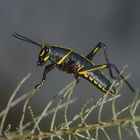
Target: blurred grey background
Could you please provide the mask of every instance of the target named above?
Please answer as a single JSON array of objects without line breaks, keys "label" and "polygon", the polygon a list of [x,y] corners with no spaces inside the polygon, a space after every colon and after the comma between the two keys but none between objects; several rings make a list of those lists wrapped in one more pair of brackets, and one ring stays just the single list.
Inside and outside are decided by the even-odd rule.
[{"label": "blurred grey background", "polygon": [[[109,55],[111,62],[117,65],[120,71],[125,64],[129,64],[125,74],[132,72],[132,76],[129,80],[135,88],[140,87],[139,79],[140,77],[139,71],[140,67],[140,62],[139,64],[140,57],[139,53],[140,49],[140,0],[88,0],[84,1],[78,0],[77,1],[73,0],[69,1],[63,0],[56,1],[52,0],[50,1],[44,0],[40,1],[36,0],[25,0],[21,1],[17,0],[4,0],[0,2],[0,78],[0,108],[4,107],[6,102],[20,80],[30,72],[32,73],[31,78],[26,82],[21,90],[20,89],[19,95],[31,89],[35,84],[39,83],[42,77],[44,67],[36,67],[36,62],[38,58],[39,48],[31,44],[29,44],[13,38],[11,34],[15,32],[22,34],[38,42],[44,43],[59,44],[72,49],[84,55],[90,52],[93,47],[100,41],[104,42],[107,46]],[[57,70],[54,70],[47,75],[47,81],[44,86],[40,91],[32,100],[35,109],[42,109],[51,98],[67,84],[74,79],[72,76]],[[91,97],[96,101],[103,94],[91,84],[85,80],[81,80],[74,90],[74,96],[79,97],[72,109],[78,111],[82,103]],[[132,94],[128,87],[124,86],[121,90],[122,96],[118,105],[129,102]],[[94,60],[95,63],[100,64],[105,63],[103,53],[101,50]]]}]

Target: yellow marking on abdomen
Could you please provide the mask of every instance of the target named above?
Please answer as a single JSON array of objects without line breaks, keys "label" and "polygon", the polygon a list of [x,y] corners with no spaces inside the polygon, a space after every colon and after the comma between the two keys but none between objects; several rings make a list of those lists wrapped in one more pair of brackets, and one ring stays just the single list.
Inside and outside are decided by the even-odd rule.
[{"label": "yellow marking on abdomen", "polygon": [[86,73],[84,73],[84,77],[87,78],[88,78],[88,74]]},{"label": "yellow marking on abdomen", "polygon": [[95,80],[93,81],[96,86],[97,84],[99,83]]},{"label": "yellow marking on abdomen", "polygon": [[98,84],[98,86],[101,90],[102,86],[102,85]]},{"label": "yellow marking on abdomen", "polygon": [[102,87],[102,91],[106,92],[104,91],[106,91],[104,87]]},{"label": "yellow marking on abdomen", "polygon": [[93,78],[89,77],[89,80],[91,81],[95,80]]}]

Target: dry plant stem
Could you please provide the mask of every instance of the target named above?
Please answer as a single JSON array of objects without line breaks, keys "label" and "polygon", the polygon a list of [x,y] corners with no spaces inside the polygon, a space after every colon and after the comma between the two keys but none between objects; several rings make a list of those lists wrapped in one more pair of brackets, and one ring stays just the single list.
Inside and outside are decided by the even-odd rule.
[{"label": "dry plant stem", "polygon": [[[116,110],[115,105],[116,99],[117,98],[113,97],[112,104],[112,113],[114,121],[116,118],[117,120]],[[118,95],[119,90],[117,90],[116,92]],[[124,82],[124,81],[123,80],[123,82]]]},{"label": "dry plant stem", "polygon": [[[97,107],[101,105],[102,98],[101,98],[96,102],[97,103],[93,105],[89,110],[89,111],[86,112],[85,110],[86,116],[85,114],[84,120],[86,120],[93,110]],[[115,97],[110,98],[105,101],[105,103],[112,101],[114,98],[116,99],[120,97],[120,95],[116,95]]]},{"label": "dry plant stem", "polygon": [[70,88],[75,81],[74,79],[72,82],[71,82],[59,92],[53,97],[54,99],[59,96],[63,94],[64,94],[64,92]]},{"label": "dry plant stem", "polygon": [[118,131],[119,139],[122,140],[123,140],[121,129],[121,126],[118,126]]},{"label": "dry plant stem", "polygon": [[[100,98],[99,101],[90,108],[88,112],[87,110],[83,113],[87,114],[86,113],[88,114],[84,117],[84,120],[86,120],[93,110],[97,107],[101,105],[102,98]],[[68,125],[69,123],[69,125],[73,123],[80,118],[80,113],[79,113],[75,115],[71,121],[69,121]],[[113,98],[119,98],[120,96],[121,95],[117,95],[117,96],[110,98],[105,101],[105,103],[109,102],[113,100]]]},{"label": "dry plant stem", "polygon": [[99,135],[98,131],[99,133],[99,128],[97,126],[96,130],[95,139],[98,140],[99,139]]},{"label": "dry plant stem", "polygon": [[124,65],[121,71],[120,70],[120,75],[123,75],[128,66],[126,63],[125,67]]},{"label": "dry plant stem", "polygon": [[130,113],[132,116],[133,118],[134,116],[136,111],[140,103],[140,100],[137,99],[138,97],[135,98],[135,96],[130,107]]},{"label": "dry plant stem", "polygon": [[91,105],[93,106],[84,112],[85,114],[84,118],[82,119],[86,120],[93,110],[101,103],[102,99],[101,97],[94,105]]},{"label": "dry plant stem", "polygon": [[[124,80],[122,78],[119,82],[119,86],[117,86],[117,94],[118,92],[121,88],[123,86]],[[125,71],[125,70],[128,66],[129,65],[125,65],[120,72],[120,75],[123,75]],[[124,76],[124,78],[125,78],[125,77]]]},{"label": "dry plant stem", "polygon": [[53,131],[54,124],[57,112],[58,112],[58,109],[61,103],[64,98],[64,97],[69,91],[70,90],[66,91],[65,95],[62,97],[60,99],[55,109],[55,111],[53,115],[53,117],[51,123],[50,131]]},{"label": "dry plant stem", "polygon": [[68,107],[70,100],[71,96],[73,92],[74,86],[75,88],[76,81],[76,79],[73,83],[73,86],[72,84],[70,92],[68,96],[68,97],[65,108],[64,113],[65,124],[66,128],[69,128],[67,114]]},{"label": "dry plant stem", "polygon": [[[36,122],[36,120],[32,109],[31,106],[28,106],[28,108],[30,112],[32,118],[39,133],[41,133],[41,130],[39,126]],[[38,140],[42,140],[42,138],[38,138]],[[30,139],[32,140],[32,138]]]},{"label": "dry plant stem", "polygon": [[[10,136],[10,127],[5,131],[7,138],[12,140],[16,138],[17,139],[28,139],[28,138],[32,140],[35,139],[41,140],[44,138],[51,138],[51,140],[55,137],[61,140],[64,140],[63,136],[66,135],[69,140],[73,140],[73,136],[76,139],[80,138],[90,140],[94,140],[94,139],[98,140],[100,137],[100,133],[98,132],[103,132],[104,136],[107,140],[111,139],[109,135],[110,135],[109,131],[107,131],[107,127],[111,129],[112,126],[112,128],[117,127],[118,139],[123,140],[122,134],[121,127],[123,127],[127,128],[128,126],[132,128],[136,137],[140,140],[140,134],[139,129],[136,122],[140,122],[140,115],[136,116],[136,112],[140,104],[139,93],[135,94],[138,96],[134,96],[132,103],[130,103],[125,107],[121,109],[117,112],[116,109],[116,99],[121,96],[119,95],[111,98],[107,98],[107,95],[105,95],[97,101],[94,105],[90,106],[89,104],[91,101],[83,105],[83,106],[79,112],[70,120],[69,120],[68,116],[69,118],[68,112],[69,106],[74,100],[70,99],[75,85],[75,80],[74,80],[53,97],[46,106],[45,108],[39,116],[40,117],[35,117],[33,112],[30,106],[29,107],[30,112],[34,125],[32,131],[28,131],[26,132],[22,131],[27,127],[27,124],[23,125],[25,114],[28,104],[31,98],[37,90],[34,89],[28,93],[27,92],[28,98],[26,95],[26,100],[23,107],[23,111],[19,125],[19,130],[17,131],[21,132],[17,134],[14,131],[14,135]],[[52,113],[53,113],[50,129],[50,131],[46,132],[41,130],[39,126],[40,121],[41,122],[43,118],[47,116]],[[112,104],[110,108],[112,107],[112,115],[111,119],[107,120],[101,120],[103,119],[102,112],[106,103],[110,102],[111,100]],[[87,124],[86,120],[94,110],[94,109],[98,107],[99,112],[98,113],[98,121],[95,123],[91,124]],[[63,108],[64,108],[64,121],[59,127],[55,126],[56,117],[58,112],[58,111]],[[20,100],[21,102],[21,98],[18,98],[18,100],[14,100],[14,96],[12,95],[9,106],[9,109],[16,103]],[[123,118],[118,118],[118,116],[124,112],[129,109],[130,109],[130,117],[129,115]],[[55,108],[50,110],[51,105],[53,104],[56,98],[60,96],[61,95],[60,100],[59,98],[58,103]],[[92,138],[92,132],[95,132],[95,138]],[[111,87],[115,85],[115,81],[114,80]],[[75,127],[69,127],[72,123]],[[3,114],[1,113],[3,117],[5,116],[5,112]],[[121,86],[124,81],[122,79]],[[117,87],[117,93],[119,91]],[[27,123],[31,125],[31,122]],[[64,98],[65,100],[67,102],[64,102]],[[37,129],[37,132],[34,131]],[[119,85],[118,87],[120,87],[120,83]],[[7,106],[5,110],[6,112]],[[76,123],[79,122],[79,124]],[[4,127],[4,122],[3,125]]]},{"label": "dry plant stem", "polygon": [[[61,98],[58,103],[55,111],[52,119],[51,124],[50,131],[53,131],[55,121],[56,115],[58,111],[58,107],[59,107],[62,101],[62,98]],[[51,140],[53,140],[53,136],[51,136]]]},{"label": "dry plant stem", "polygon": [[76,127],[67,129],[57,130],[59,131],[46,132],[42,132],[40,135],[39,133],[29,134],[28,137],[29,138],[31,137],[36,138],[40,137],[45,138],[53,136],[62,136],[71,134],[85,131],[90,130],[94,130],[98,128],[100,129],[108,127],[117,126],[123,125],[124,124],[128,124],[133,122],[137,122],[140,121],[140,116],[136,116],[133,118],[130,116],[128,117],[116,120],[111,120],[105,121],[102,123],[97,123],[88,125],[84,127]]},{"label": "dry plant stem", "polygon": [[72,136],[71,133],[68,137],[68,140],[72,140]]},{"label": "dry plant stem", "polygon": [[132,122],[133,128],[136,135],[138,139],[139,140],[140,140],[140,134],[138,130],[139,129],[136,125],[135,122]]},{"label": "dry plant stem", "polygon": [[104,133],[107,139],[107,140],[111,140],[109,136],[105,130],[106,129],[102,128],[101,129]]},{"label": "dry plant stem", "polygon": [[49,109],[53,102],[53,100],[51,100],[47,105],[44,110],[41,114],[36,122],[36,123],[33,128],[32,130],[32,134],[33,133],[39,124],[42,119],[46,113],[48,109]]},{"label": "dry plant stem", "polygon": [[[58,103],[55,110],[51,123],[50,131],[53,131],[55,121],[56,115],[58,111],[58,109],[61,103],[67,94],[71,91],[71,87],[70,86],[61,98]],[[51,137],[51,140],[53,140],[53,137]],[[72,87],[72,84],[71,85]]]},{"label": "dry plant stem", "polygon": [[74,136],[73,134],[74,140],[78,140],[78,138],[75,134]]},{"label": "dry plant stem", "polygon": [[85,136],[79,133],[76,133],[74,134],[85,140],[96,140],[90,137]]},{"label": "dry plant stem", "polygon": [[3,129],[6,118],[11,106],[11,104],[16,95],[20,88],[30,76],[32,74],[29,74],[25,77],[24,77],[18,85],[14,92],[13,91],[12,95],[9,100],[5,110],[4,111],[3,117],[1,122],[0,129],[0,134],[1,134]]},{"label": "dry plant stem", "polygon": [[60,136],[57,136],[57,138],[61,139],[59,140],[64,140],[64,138]]},{"label": "dry plant stem", "polygon": [[[70,91],[71,89],[72,84],[73,86],[73,82],[76,80],[73,81],[69,84],[63,89],[58,93],[65,94],[61,97],[61,98],[58,103],[57,105],[54,113],[53,116],[51,123],[50,131],[54,130],[53,129],[56,116],[57,113],[60,105],[62,101],[65,97]],[[51,137],[51,140],[53,140],[53,137]],[[59,95],[61,94],[57,94]],[[66,89],[66,92],[65,91]],[[55,98],[56,98],[56,97],[55,96]],[[64,93],[64,92],[65,92],[65,93]]]},{"label": "dry plant stem", "polygon": [[130,108],[130,105],[127,106],[120,111],[115,114],[115,118],[114,119],[116,118],[125,111]]},{"label": "dry plant stem", "polygon": [[40,132],[41,134],[41,130],[38,125],[36,120],[32,109],[31,106],[28,106],[29,111],[31,115],[31,117],[33,121],[34,122],[36,127],[39,133]]},{"label": "dry plant stem", "polygon": [[37,90],[36,89],[32,89],[32,90],[29,95],[25,102],[23,107],[22,114],[19,125],[19,130],[21,136],[23,133],[23,123],[25,115],[25,113],[28,103],[30,99],[34,94]]},{"label": "dry plant stem", "polygon": [[115,85],[116,81],[113,81],[113,82],[107,93],[107,95],[106,93],[103,97],[103,101],[102,99],[101,104],[99,111],[98,117],[98,121],[101,122],[101,116],[102,110],[107,98],[108,94],[114,85]]},{"label": "dry plant stem", "polygon": [[[89,131],[85,131],[86,135],[91,138],[91,135]],[[86,123],[85,126],[87,125]]]},{"label": "dry plant stem", "polygon": [[[37,119],[37,122],[35,123],[39,124],[43,117],[45,117],[50,114],[53,113],[54,113],[55,109],[54,109],[51,111],[47,113],[46,113],[49,108],[52,104],[55,98],[61,95],[61,93],[62,95],[64,91],[68,88],[69,88],[69,86],[74,82],[72,82],[69,84],[64,88],[57,94],[56,93],[56,97],[55,95],[45,108],[44,110],[39,117],[35,118]],[[25,126],[23,126],[23,130],[24,129],[30,125],[31,124],[33,123],[28,122],[30,123],[25,124]],[[65,104],[65,102],[63,105],[59,106],[58,110],[63,108]],[[32,131],[33,133],[35,131],[36,127],[35,125]],[[73,103],[74,99],[73,102],[71,99],[70,104]]]},{"label": "dry plant stem", "polygon": [[[84,123],[85,125],[85,120],[84,116],[86,111],[85,112],[86,108],[91,101],[92,103],[92,99],[88,100],[87,99],[86,104],[85,102],[81,108],[81,110],[79,114],[80,114],[81,124],[83,124]],[[89,110],[88,108],[87,110]]]},{"label": "dry plant stem", "polygon": [[98,121],[101,122],[101,115],[103,107],[105,103],[106,99],[108,95],[106,93],[103,97],[99,111],[98,117]]},{"label": "dry plant stem", "polygon": [[[40,119],[40,117],[42,117],[43,116],[43,118],[42,119],[52,114],[55,112],[56,108],[54,108],[47,112],[45,112],[45,114],[42,113],[42,116],[39,115],[39,116],[38,116],[35,118],[38,121]],[[27,127],[31,126],[33,124],[33,121],[28,122],[27,123],[23,125],[23,130],[25,130]],[[60,110],[63,109],[65,106],[66,105],[66,102],[63,103],[63,104],[60,105],[59,107],[58,110]],[[69,105],[73,104],[76,101],[76,98],[70,100]],[[48,106],[48,105],[47,105]],[[44,111],[43,111],[44,112]]]},{"label": "dry plant stem", "polygon": [[[140,100],[136,99],[140,96],[137,96],[138,93],[136,93],[136,96],[134,98],[130,108],[130,113],[133,119],[134,117],[135,119],[135,113],[140,103]],[[138,128],[135,123],[136,122],[132,122],[133,128],[136,135],[139,140],[140,140],[140,131],[139,133]]]},{"label": "dry plant stem", "polygon": [[[81,124],[84,126],[88,125],[87,124],[84,118],[84,113],[87,106],[92,100],[91,98],[90,100],[89,100],[85,103],[81,109],[81,110],[80,114],[79,112],[81,120]],[[90,131],[86,131],[84,132],[88,135],[87,136],[91,138],[91,136],[89,132]]]},{"label": "dry plant stem", "polygon": [[115,120],[116,119],[116,115],[115,104],[116,99],[114,98],[113,97],[112,105],[112,109],[113,119]]},{"label": "dry plant stem", "polygon": [[[25,99],[29,96],[29,93],[26,93],[16,99],[12,102],[11,101],[10,108],[10,109],[15,106],[19,103]],[[0,114],[0,118],[4,115],[5,111],[5,109],[1,111]]]}]

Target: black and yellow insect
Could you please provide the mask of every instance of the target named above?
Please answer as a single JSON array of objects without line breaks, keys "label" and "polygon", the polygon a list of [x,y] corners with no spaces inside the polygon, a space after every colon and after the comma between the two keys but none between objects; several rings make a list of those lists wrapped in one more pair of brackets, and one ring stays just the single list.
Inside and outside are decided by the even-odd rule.
[{"label": "black and yellow insect", "polygon": [[[36,45],[40,47],[41,49],[38,60],[37,65],[39,66],[43,66],[48,60],[52,63],[48,65],[45,68],[42,80],[39,84],[34,87],[36,88],[40,88],[44,83],[46,79],[46,74],[50,71],[56,67],[60,70],[74,75],[77,81],[77,83],[80,79],[80,77],[84,78],[93,84],[99,89],[103,92],[113,96],[114,95],[116,94],[116,90],[115,86],[111,86],[112,85],[112,81],[108,80],[110,79],[100,70],[108,68],[111,78],[116,79],[112,72],[112,69],[113,67],[118,74],[125,82],[131,90],[132,92],[136,92],[135,91],[131,85],[128,82],[120,73],[116,66],[113,64],[111,64],[108,58],[107,51],[105,44],[101,43],[98,43],[94,49],[86,56],[81,55],[75,52],[71,49],[62,47],[62,46],[46,44],[43,45],[33,41],[30,39],[17,33],[14,33],[13,36],[19,39]],[[99,65],[95,65],[92,61],[92,60],[95,55],[101,48],[104,50],[105,60],[106,58],[106,64]]]}]

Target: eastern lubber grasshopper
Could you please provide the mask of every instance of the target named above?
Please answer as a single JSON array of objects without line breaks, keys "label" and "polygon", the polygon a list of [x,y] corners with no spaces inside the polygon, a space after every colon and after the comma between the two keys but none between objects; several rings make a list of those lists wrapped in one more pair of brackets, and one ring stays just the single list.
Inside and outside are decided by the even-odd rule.
[{"label": "eastern lubber grasshopper", "polygon": [[[28,38],[17,33],[14,33],[13,36],[17,38],[26,42],[34,44],[40,47],[41,49],[40,53],[39,54],[39,58],[37,64],[37,66],[43,66],[49,59],[50,61],[52,63],[46,66],[44,71],[42,80],[39,84],[34,87],[36,88],[40,88],[44,83],[46,79],[46,74],[50,71],[56,67],[60,70],[74,75],[77,81],[77,83],[80,79],[80,77],[84,78],[91,82],[93,84],[99,89],[103,92],[113,96],[116,92],[116,89],[114,85],[110,90],[110,88],[112,84],[112,81],[108,80],[110,79],[100,70],[108,68],[109,72],[111,78],[115,79],[119,79],[113,75],[112,68],[114,68],[117,73],[119,76],[119,77],[123,79],[132,92],[135,92],[134,88],[131,86],[129,82],[125,79],[123,75],[121,75],[119,71],[115,65],[111,63],[110,62],[107,54],[107,50],[105,44],[101,43],[101,42],[97,44],[95,48],[86,56],[81,55],[68,48],[65,48],[61,46],[55,45],[45,44],[43,45],[32,40]],[[106,61],[106,64],[98,65],[96,65],[92,62],[91,61],[95,55],[101,48],[103,49]]]}]

